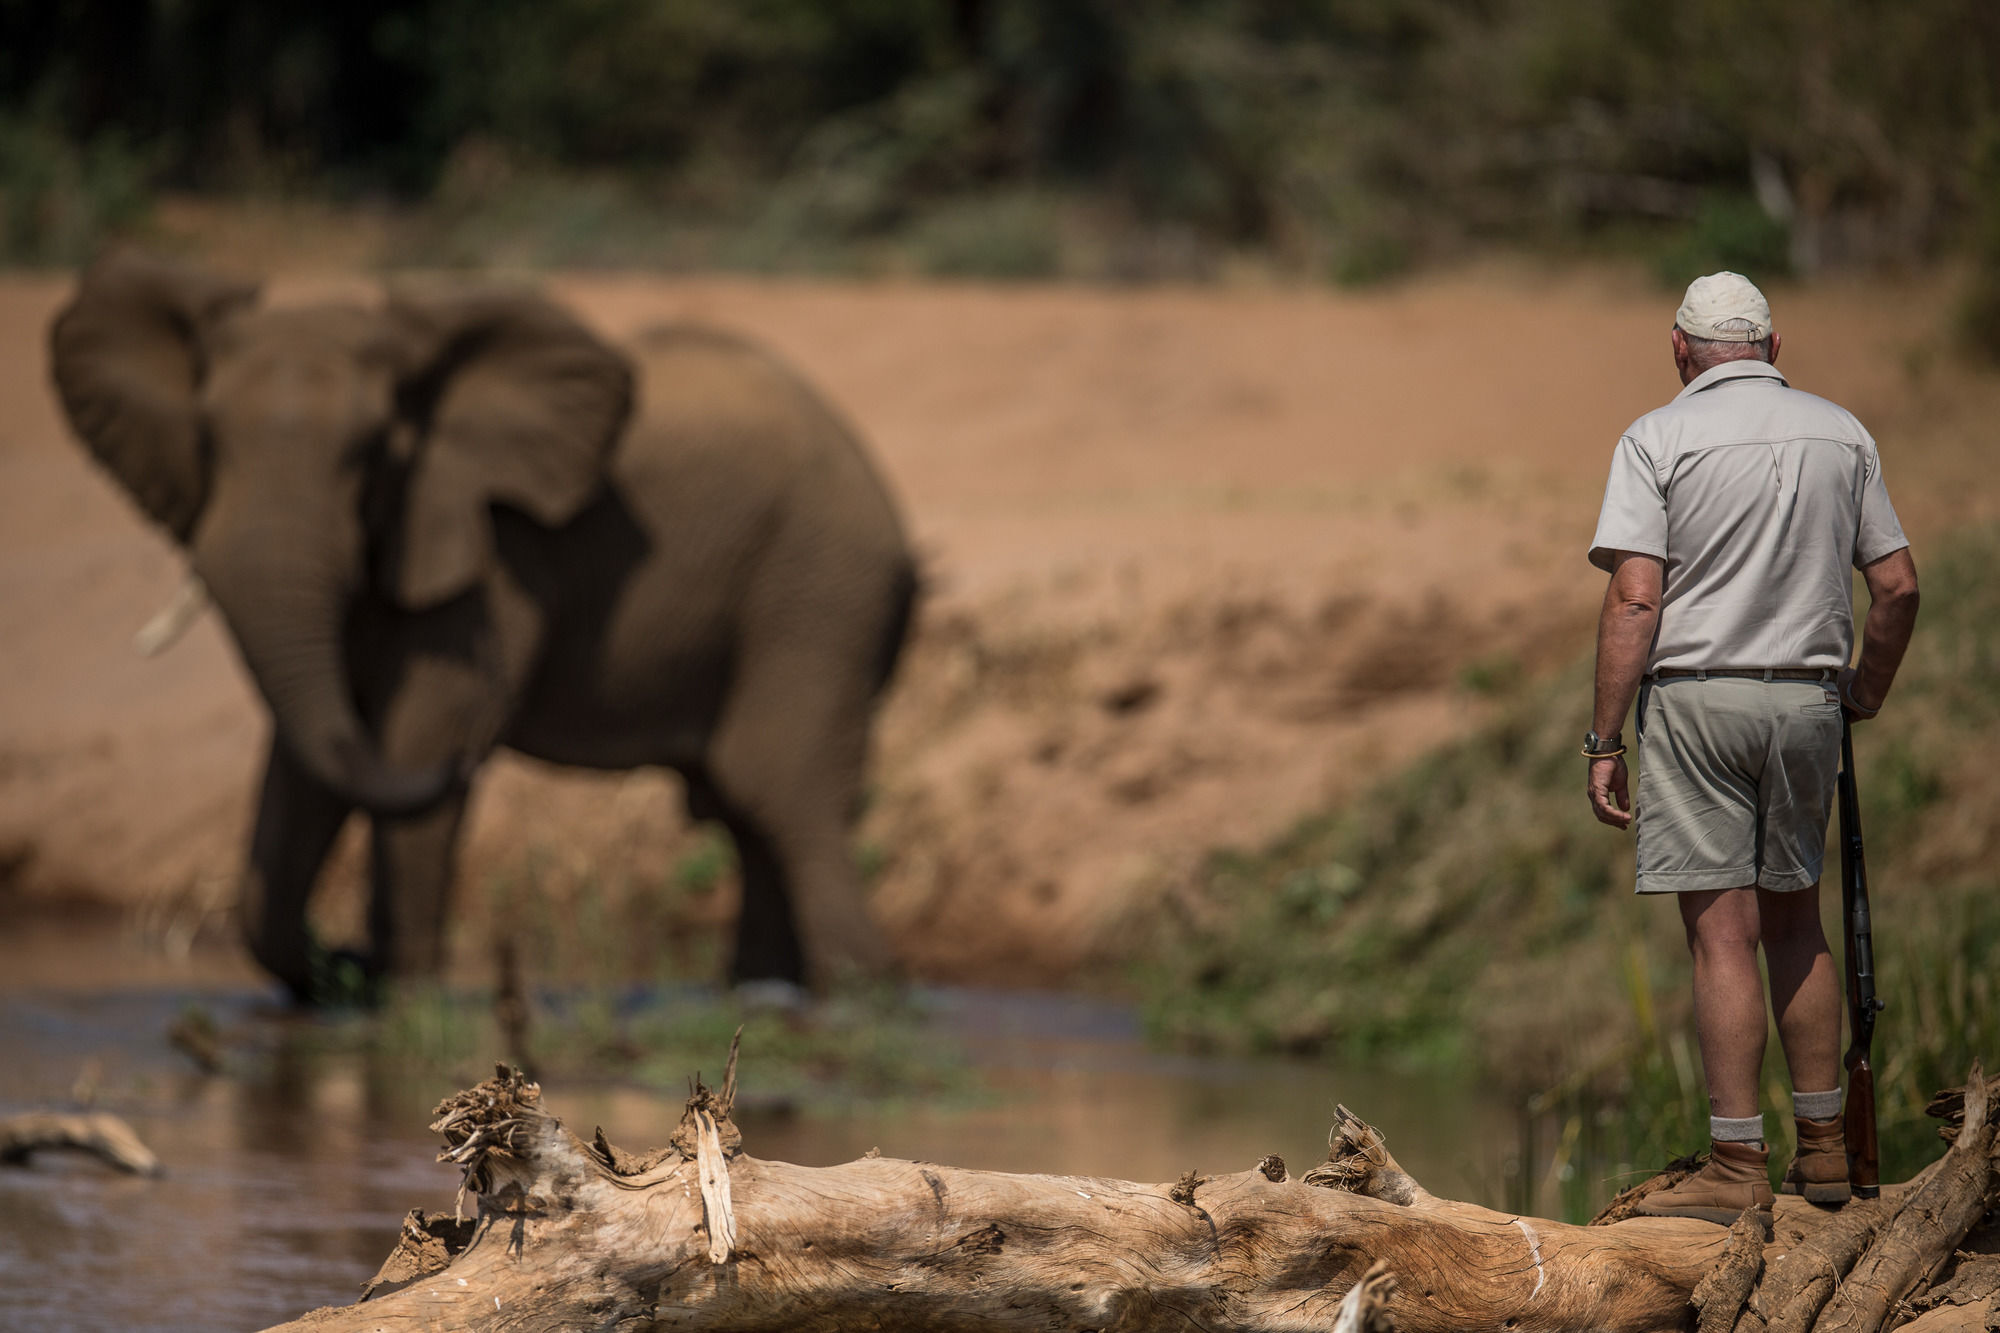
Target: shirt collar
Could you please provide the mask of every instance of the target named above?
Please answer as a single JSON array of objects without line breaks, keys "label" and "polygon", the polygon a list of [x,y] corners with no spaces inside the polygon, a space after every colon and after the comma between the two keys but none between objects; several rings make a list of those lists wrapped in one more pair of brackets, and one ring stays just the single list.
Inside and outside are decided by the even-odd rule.
[{"label": "shirt collar", "polygon": [[1738,359],[1721,363],[1705,371],[1687,384],[1676,396],[1675,402],[1730,380],[1749,378],[1771,379],[1788,388],[1788,382],[1770,363],[1756,359]]}]

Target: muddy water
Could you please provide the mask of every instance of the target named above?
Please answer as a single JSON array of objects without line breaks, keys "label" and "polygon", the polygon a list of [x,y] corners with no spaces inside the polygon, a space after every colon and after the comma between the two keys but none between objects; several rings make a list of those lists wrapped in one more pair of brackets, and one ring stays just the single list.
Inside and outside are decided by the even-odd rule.
[{"label": "muddy water", "polygon": [[[25,1168],[0,1169],[0,1330],[258,1329],[318,1305],[350,1302],[387,1252],[407,1209],[452,1207],[456,1174],[434,1162],[435,1141],[424,1130],[431,1104],[447,1089],[372,1070],[361,1057],[295,1057],[281,1040],[227,1077],[200,1077],[160,1036],[192,996],[159,987],[113,993],[41,990],[0,994],[0,1110],[70,1103],[79,1090],[128,1118],[169,1169],[158,1182],[111,1175],[90,1162],[43,1154]],[[1112,1006],[1059,997],[943,991],[929,996],[936,1023],[963,1043],[992,1093],[973,1109],[891,1108],[829,1115],[748,1111],[740,1117],[750,1152],[809,1165],[846,1161],[876,1146],[885,1154],[997,1169],[1171,1180],[1191,1166],[1210,1172],[1244,1169],[1274,1151],[1299,1171],[1321,1158],[1333,1103],[1343,1101],[1389,1131],[1401,1161],[1434,1188],[1466,1198],[1498,1196],[1511,1120],[1462,1088],[1296,1063],[1195,1061],[1148,1051],[1130,1015]],[[605,1087],[549,1090],[550,1107],[581,1132],[601,1123],[615,1142],[639,1147],[663,1142],[679,1106],[647,1090]],[[200,1000],[225,1026],[282,1033],[286,1022],[256,990],[201,993]],[[755,1097],[754,1062],[746,1062],[745,1094]]]}]

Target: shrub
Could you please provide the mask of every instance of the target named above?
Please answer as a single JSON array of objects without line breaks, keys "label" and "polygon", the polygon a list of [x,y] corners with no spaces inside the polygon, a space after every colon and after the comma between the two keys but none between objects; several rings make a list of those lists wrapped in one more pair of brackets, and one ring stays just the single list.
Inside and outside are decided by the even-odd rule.
[{"label": "shrub", "polygon": [[78,145],[41,119],[0,115],[0,262],[40,265],[73,265],[87,259],[112,236],[132,229],[146,218],[149,200],[144,158],[111,135]]}]

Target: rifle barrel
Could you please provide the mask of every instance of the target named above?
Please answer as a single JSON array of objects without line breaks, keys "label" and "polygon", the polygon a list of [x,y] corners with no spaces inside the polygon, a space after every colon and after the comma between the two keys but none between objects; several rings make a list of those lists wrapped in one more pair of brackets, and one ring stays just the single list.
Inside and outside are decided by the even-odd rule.
[{"label": "rifle barrel", "polygon": [[1850,1042],[1843,1061],[1849,1078],[1843,1128],[1848,1150],[1851,1188],[1858,1197],[1869,1198],[1879,1195],[1879,1152],[1874,1082],[1870,1056],[1877,1014],[1883,1005],[1876,995],[1869,900],[1850,729],[1843,719],[1840,768],[1837,785],[1840,814],[1843,919],[1846,948],[1846,993]]}]

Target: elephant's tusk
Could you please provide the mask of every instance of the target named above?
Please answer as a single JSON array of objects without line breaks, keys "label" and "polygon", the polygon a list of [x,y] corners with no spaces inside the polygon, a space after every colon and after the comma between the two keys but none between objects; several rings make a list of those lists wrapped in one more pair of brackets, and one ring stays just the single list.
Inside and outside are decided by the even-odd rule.
[{"label": "elephant's tusk", "polygon": [[189,572],[173,596],[134,636],[133,645],[139,655],[150,658],[161,654],[179,639],[210,604],[209,592],[198,575]]}]

